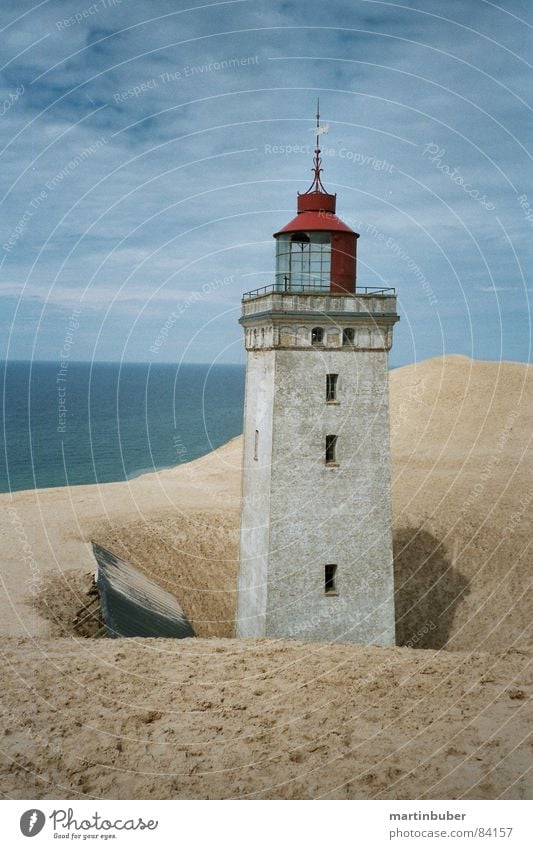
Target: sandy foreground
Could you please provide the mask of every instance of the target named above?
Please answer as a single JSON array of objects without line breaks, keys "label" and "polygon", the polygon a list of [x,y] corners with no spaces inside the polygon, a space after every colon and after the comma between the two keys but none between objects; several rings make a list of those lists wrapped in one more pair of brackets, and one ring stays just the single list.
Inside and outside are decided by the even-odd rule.
[{"label": "sandy foreground", "polygon": [[[522,364],[482,362],[449,355],[397,370],[391,374],[395,568],[398,648],[233,640],[240,484],[241,438],[192,463],[120,483],[0,494],[2,653],[2,793],[9,798],[530,798],[532,660],[531,574],[529,567],[533,481],[531,473],[532,369]],[[80,639],[73,633],[72,618],[83,602],[94,565],[89,543],[91,538],[134,563],[176,596],[201,638],[181,641]]]}]

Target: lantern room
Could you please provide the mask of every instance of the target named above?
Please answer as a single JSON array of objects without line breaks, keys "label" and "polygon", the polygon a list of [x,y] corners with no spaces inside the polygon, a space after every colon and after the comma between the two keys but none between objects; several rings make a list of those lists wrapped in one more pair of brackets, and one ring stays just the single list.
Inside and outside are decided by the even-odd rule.
[{"label": "lantern room", "polygon": [[273,236],[276,240],[276,291],[325,291],[333,293],[354,293],[356,289],[356,246],[359,236],[336,215],[336,196],[326,192],[321,179],[321,161],[319,143],[319,116],[317,113],[317,135],[313,170],[314,178],[309,190],[297,196],[297,216]]}]

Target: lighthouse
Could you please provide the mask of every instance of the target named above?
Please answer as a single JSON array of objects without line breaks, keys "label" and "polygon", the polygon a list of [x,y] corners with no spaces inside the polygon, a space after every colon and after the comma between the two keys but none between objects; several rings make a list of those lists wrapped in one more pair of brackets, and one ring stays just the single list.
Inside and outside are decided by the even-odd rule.
[{"label": "lighthouse", "polygon": [[297,197],[297,215],[274,234],[276,248],[275,273],[272,283],[243,295],[241,319],[247,356],[246,375],[240,553],[236,622],[237,637],[264,637],[393,645],[395,641],[388,382],[388,357],[397,316],[395,289],[357,287],[357,234],[336,215],[337,197],[323,187],[319,141],[320,123],[318,114],[312,185]]}]

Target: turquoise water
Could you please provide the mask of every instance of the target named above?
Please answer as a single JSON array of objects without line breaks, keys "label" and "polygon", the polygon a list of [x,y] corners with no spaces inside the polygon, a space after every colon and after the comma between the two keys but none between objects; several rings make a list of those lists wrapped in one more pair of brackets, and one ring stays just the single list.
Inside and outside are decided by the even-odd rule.
[{"label": "turquoise water", "polygon": [[190,461],[218,447],[242,431],[244,388],[244,367],[236,366],[69,363],[62,371],[58,363],[37,363],[10,362],[0,365],[0,373],[3,408],[2,450],[0,454],[0,491],[126,480],[141,473]]}]

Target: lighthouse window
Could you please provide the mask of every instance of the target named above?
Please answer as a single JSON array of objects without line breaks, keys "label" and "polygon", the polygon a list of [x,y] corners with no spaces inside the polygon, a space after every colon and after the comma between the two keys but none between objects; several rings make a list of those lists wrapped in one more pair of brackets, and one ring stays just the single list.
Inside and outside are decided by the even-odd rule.
[{"label": "lighthouse window", "polygon": [[343,333],[342,342],[343,346],[349,346],[353,345],[354,341],[354,328],[344,328]]},{"label": "lighthouse window", "polygon": [[338,374],[326,374],[326,401],[329,403],[333,402],[337,400],[337,388]]},{"label": "lighthouse window", "polygon": [[258,453],[259,435],[259,431],[255,429],[254,444],[254,461],[258,461]]},{"label": "lighthouse window", "polygon": [[336,465],[336,455],[337,435],[327,435],[326,438],[325,463],[328,465]]},{"label": "lighthouse window", "polygon": [[319,345],[323,344],[324,332],[323,328],[319,327],[313,327],[311,334],[311,339],[312,345]]},{"label": "lighthouse window", "polygon": [[329,289],[330,283],[331,259],[331,232],[308,232],[281,233],[276,239],[276,281],[278,290],[286,291],[290,290],[297,291]]},{"label": "lighthouse window", "polygon": [[325,564],[325,595],[337,595],[336,580],[337,564]]}]

